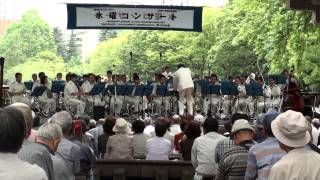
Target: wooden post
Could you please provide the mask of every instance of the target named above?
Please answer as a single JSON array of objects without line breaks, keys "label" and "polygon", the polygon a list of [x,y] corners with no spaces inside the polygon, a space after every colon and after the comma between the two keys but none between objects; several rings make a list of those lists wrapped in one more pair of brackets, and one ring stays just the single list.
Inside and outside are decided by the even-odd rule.
[{"label": "wooden post", "polygon": [[315,5],[320,6],[320,0],[311,0],[312,4]]},{"label": "wooden post", "polygon": [[311,2],[311,0],[286,0],[286,7],[293,10],[312,10],[314,9],[314,5]]},{"label": "wooden post", "polygon": [[4,101],[3,86],[3,78],[4,72],[3,74],[4,67],[4,63],[5,59],[4,57],[0,57],[0,99],[1,97],[0,103],[0,107],[3,107],[4,106],[3,99]]},{"label": "wooden post", "polygon": [[320,23],[320,9],[316,9],[318,10],[314,10],[312,14],[312,21],[318,23]]}]

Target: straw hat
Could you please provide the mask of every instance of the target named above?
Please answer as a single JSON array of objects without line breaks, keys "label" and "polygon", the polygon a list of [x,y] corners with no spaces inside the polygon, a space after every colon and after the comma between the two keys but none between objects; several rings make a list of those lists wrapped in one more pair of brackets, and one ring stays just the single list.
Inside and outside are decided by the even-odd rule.
[{"label": "straw hat", "polygon": [[131,129],[130,129],[126,120],[122,118],[118,118],[116,121],[114,126],[112,130],[114,130],[112,131],[116,133],[120,133],[129,134],[131,131]]},{"label": "straw hat", "polygon": [[254,132],[254,128],[250,125],[248,121],[244,119],[238,119],[240,120],[236,120],[233,125],[232,128],[231,133],[231,137],[236,133],[242,130],[252,130],[250,131]]},{"label": "straw hat", "polygon": [[281,114],[271,123],[271,127],[274,135],[277,139],[279,141],[283,144],[287,146],[296,148],[298,147],[302,147],[309,143],[311,138],[310,134],[308,132],[308,125],[306,120],[302,113],[293,111],[289,110]]}]

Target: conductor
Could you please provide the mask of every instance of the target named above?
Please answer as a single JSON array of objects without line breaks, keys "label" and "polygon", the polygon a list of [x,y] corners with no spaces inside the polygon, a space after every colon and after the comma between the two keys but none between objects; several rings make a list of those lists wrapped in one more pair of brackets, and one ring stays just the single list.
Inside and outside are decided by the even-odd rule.
[{"label": "conductor", "polygon": [[178,70],[174,73],[173,78],[174,76],[173,82],[173,86],[179,93],[179,99],[178,103],[179,109],[179,115],[184,115],[184,108],[186,103],[187,103],[187,107],[188,115],[193,115],[193,106],[194,100],[192,95],[193,91],[194,85],[191,74],[191,70],[188,68],[186,68],[184,64],[179,64],[178,66]]}]

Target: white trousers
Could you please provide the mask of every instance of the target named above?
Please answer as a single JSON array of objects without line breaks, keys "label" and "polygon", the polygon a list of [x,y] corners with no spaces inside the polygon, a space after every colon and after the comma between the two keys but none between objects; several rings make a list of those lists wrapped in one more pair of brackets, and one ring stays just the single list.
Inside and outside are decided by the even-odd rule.
[{"label": "white trousers", "polygon": [[203,110],[205,114],[208,114],[210,103],[211,105],[210,110],[212,114],[212,115],[216,115],[219,105],[221,102],[221,98],[219,96],[213,95],[207,95],[204,97],[203,104]]},{"label": "white trousers", "polygon": [[178,103],[179,107],[179,115],[184,115],[184,109],[186,103],[187,105],[188,115],[193,115],[193,107],[194,99],[192,95],[193,91],[193,90],[192,86],[191,88],[187,88],[179,91],[179,99]]},{"label": "white trousers", "polygon": [[77,116],[84,114],[85,107],[85,103],[78,99],[73,98],[69,98],[65,100],[66,105],[71,106],[72,110],[74,107],[76,110],[76,115],[79,115]]},{"label": "white trousers", "polygon": [[115,97],[116,96],[112,96],[110,100],[110,110],[112,113],[115,112],[115,114],[119,115],[121,112],[121,111],[123,104],[124,98],[123,96],[119,96]]},{"label": "white trousers", "polygon": [[128,104],[129,106],[133,106],[134,108],[134,112],[138,112],[139,110],[139,105],[141,97],[139,96],[126,96],[125,98],[125,102],[126,106]]},{"label": "white trousers", "polygon": [[165,111],[169,110],[169,101],[168,97],[154,97],[153,100],[153,102],[156,107],[156,112],[160,114],[162,112],[160,111]]},{"label": "white trousers", "polygon": [[249,103],[249,100],[246,98],[238,98],[236,102],[235,103],[234,108],[235,106],[234,113],[243,112],[247,112],[247,107]]},{"label": "white trousers", "polygon": [[56,110],[56,100],[53,98],[40,98],[39,96],[39,100],[41,107],[41,109],[46,113],[54,113]]}]

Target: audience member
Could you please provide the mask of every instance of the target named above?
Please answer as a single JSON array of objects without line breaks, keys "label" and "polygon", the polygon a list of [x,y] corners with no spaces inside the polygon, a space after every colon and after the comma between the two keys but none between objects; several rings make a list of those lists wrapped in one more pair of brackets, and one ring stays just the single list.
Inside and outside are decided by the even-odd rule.
[{"label": "audience member", "polygon": [[109,137],[107,142],[105,158],[108,159],[132,159],[133,157],[133,149],[132,138],[127,134],[131,134],[131,129],[130,129],[126,120],[122,118],[118,118],[115,123],[114,128],[113,126],[113,131],[115,135]]},{"label": "audience member", "polygon": [[201,134],[201,128],[200,123],[195,121],[191,121],[187,126],[185,130],[185,136],[180,143],[180,148],[183,159],[184,160],[191,161],[191,150],[195,139],[199,137]]},{"label": "audience member", "polygon": [[157,120],[155,124],[155,131],[156,137],[154,137],[150,139],[147,140],[146,145],[146,160],[169,160],[169,156],[171,151],[172,144],[171,143],[168,139],[164,138],[164,136],[168,129],[168,125],[167,122],[161,120]]},{"label": "audience member", "polygon": [[194,179],[196,180],[214,176],[217,173],[218,165],[215,161],[214,155],[215,153],[215,149],[217,144],[220,140],[225,139],[225,137],[217,133],[219,128],[219,124],[217,120],[213,118],[209,117],[204,121],[203,126],[203,130],[205,135],[199,137],[195,139],[192,147],[191,154],[191,159],[193,166],[195,169],[195,174]]},{"label": "audience member", "polygon": [[257,141],[255,142],[260,143],[264,141],[267,137],[263,131],[264,131],[264,128],[262,120],[263,120],[264,114],[260,114],[258,118],[257,119],[255,129],[254,137],[254,141]]},{"label": "audience member", "polygon": [[40,127],[38,131],[38,135],[36,141],[37,143],[41,144],[46,147],[51,154],[50,153],[53,163],[53,168],[54,176],[55,180],[59,180],[61,179],[68,180],[68,174],[67,169],[64,163],[59,157],[55,156],[55,153],[57,149],[63,135],[62,132],[61,128],[57,124],[51,123],[45,123]]},{"label": "audience member", "polygon": [[[174,140],[174,146],[175,150],[178,150],[176,151],[181,152],[180,143],[182,140],[185,134],[185,132],[184,134],[185,128],[187,124],[187,120],[183,120],[185,119],[181,120],[180,125],[180,129],[183,130],[179,133],[175,135]],[[201,132],[201,129],[200,130]]]},{"label": "audience member", "polygon": [[34,141],[29,141],[28,139],[31,133],[33,124],[33,119],[31,109],[26,105],[22,103],[15,103],[9,106],[14,107],[20,111],[21,111],[27,124],[27,132],[22,146],[19,152],[18,153],[18,157],[22,160],[27,162],[31,164],[35,164],[42,168],[46,173],[49,180],[53,180],[54,178],[53,165],[51,157],[50,152],[46,147],[38,143],[32,142]]},{"label": "audience member", "polygon": [[25,138],[27,133],[27,129],[28,125],[27,125],[23,115],[19,110],[13,107],[8,107],[4,109],[0,109],[0,145],[1,143],[0,150],[0,180],[23,180],[27,179],[38,180],[48,180],[47,176],[43,169],[35,165],[31,165],[30,163],[23,161],[18,158],[17,154],[20,149]]},{"label": "audience member", "polygon": [[82,120],[77,120],[73,122],[74,126],[74,135],[73,142],[80,147],[80,170],[79,174],[87,176],[89,179],[92,174],[92,168],[96,160],[93,149],[88,146],[88,145],[84,143],[84,141],[86,130],[86,123]]},{"label": "audience member", "polygon": [[90,148],[94,150],[94,152],[97,152],[97,149],[95,137],[90,133],[86,130],[89,130],[90,117],[87,115],[83,115],[79,117],[78,116],[77,120],[80,120],[84,122],[85,123],[84,126],[85,124],[85,129],[82,130],[85,131],[81,138],[82,138],[82,143],[88,145]]},{"label": "audience member", "polygon": [[[220,161],[225,153],[227,151],[231,148],[235,146],[235,144],[233,140],[228,137],[218,142],[218,143],[215,150],[215,161],[218,165],[220,162]],[[235,121],[239,119],[244,119],[249,120],[249,116],[245,114],[240,113],[236,113],[231,116],[230,122],[228,122],[225,124],[225,128],[227,132],[231,133],[231,129]]]},{"label": "audience member", "polygon": [[181,133],[182,129],[180,127],[180,123],[181,119],[179,115],[174,115],[171,117],[171,121],[170,132],[174,135]]},{"label": "audience member", "polygon": [[75,175],[79,173],[80,171],[80,149],[81,148],[68,139],[72,139],[72,123],[73,125],[71,114],[65,111],[61,111],[54,114],[51,119],[51,123],[55,123],[59,125],[61,128],[63,133],[63,137],[62,137],[56,153],[57,156],[63,160],[67,169],[69,179],[74,179]]},{"label": "audience member", "polygon": [[308,128],[307,122],[303,115],[299,112],[289,110],[279,115],[271,124],[273,134],[277,139],[281,149],[288,153],[271,168],[269,180],[296,180],[300,179],[311,180],[315,180],[319,179],[320,175],[320,166],[318,165],[320,161],[320,155],[305,146],[310,142],[311,138],[310,134],[307,132]]},{"label": "audience member", "polygon": [[219,169],[215,180],[229,180],[244,179],[245,176],[249,149],[256,143],[253,141],[254,133],[254,128],[252,128],[248,121],[243,119],[240,119],[235,121],[232,127],[231,134],[231,138],[233,138],[236,145],[227,151],[223,156],[219,164]]},{"label": "audience member", "polygon": [[272,132],[271,126],[271,122],[280,114],[277,112],[271,112],[259,117],[261,118],[261,122],[263,126],[263,133],[266,138],[267,136],[267,139],[261,143],[254,145],[249,151],[247,167],[245,176],[245,180],[256,180],[254,179],[263,180],[267,180],[272,166],[277,162],[285,155],[284,151],[280,149],[279,145]]},{"label": "audience member", "polygon": [[96,123],[96,127],[89,130],[88,133],[89,133],[93,136],[94,140],[94,148],[93,148],[95,152],[96,154],[98,150],[98,137],[102,135],[103,135],[104,131],[103,130],[103,125],[105,121],[105,119],[99,119]]},{"label": "audience member", "polygon": [[98,151],[99,153],[98,157],[104,157],[106,150],[106,145],[109,137],[115,134],[114,133],[112,130],[115,124],[117,118],[109,116],[108,117],[107,116],[103,125],[104,134],[98,137]]},{"label": "audience member", "polygon": [[154,137],[155,135],[155,128],[152,122],[153,122],[152,118],[148,117],[147,116],[144,120],[146,126],[144,130],[144,134],[145,134],[150,137]]},{"label": "audience member", "polygon": [[145,126],[144,122],[140,120],[135,120],[132,125],[132,131],[134,132],[133,139],[133,154],[135,159],[143,159],[145,158],[146,150],[146,141],[151,137],[149,137],[143,133]]}]

